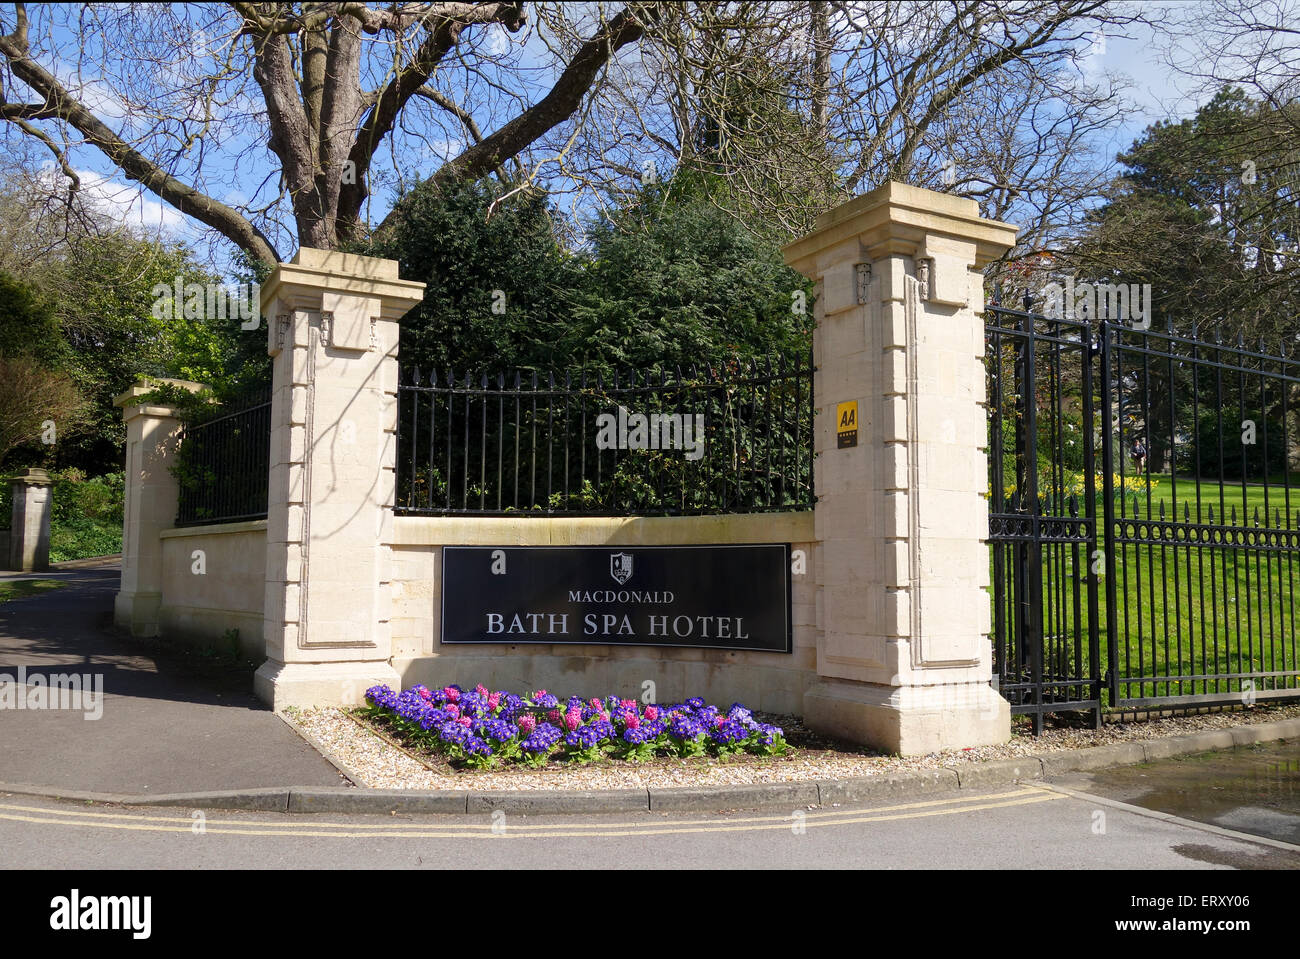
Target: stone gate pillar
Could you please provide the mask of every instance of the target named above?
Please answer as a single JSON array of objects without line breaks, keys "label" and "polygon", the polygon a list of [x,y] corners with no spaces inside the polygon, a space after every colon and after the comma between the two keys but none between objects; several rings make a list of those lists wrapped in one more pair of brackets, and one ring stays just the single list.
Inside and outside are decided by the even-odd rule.
[{"label": "stone gate pillar", "polygon": [[44,469],[29,467],[10,479],[12,498],[9,554],[6,558],[8,569],[26,572],[49,570],[50,526],[52,503],[52,479]]},{"label": "stone gate pillar", "polygon": [[424,283],[400,281],[396,261],[303,248],[291,263],[281,263],[261,290],[261,310],[268,326],[268,352],[274,358],[264,631],[267,660],[254,676],[257,696],[274,706],[355,703],[370,684],[400,681],[391,664],[390,589],[395,483],[398,320],[422,298]]},{"label": "stone gate pillar", "polygon": [[159,635],[159,613],[162,596],[163,566],[161,532],[174,526],[178,508],[179,483],[170,470],[182,424],[174,406],[142,402],[140,398],[153,391],[159,383],[167,383],[196,393],[205,388],[203,384],[173,379],[143,379],[114,399],[114,405],[121,408],[126,428],[122,564],[120,589],[115,598],[114,622],[136,636],[151,637]]},{"label": "stone gate pillar", "polygon": [[[982,267],[1015,244],[1013,226],[980,218],[975,201],[891,182],[820,217],[813,232],[783,249],[788,263],[818,284],[814,341],[816,417],[816,572],[820,593],[819,682],[804,696],[805,721],[815,729],[905,755],[1005,741],[1010,735],[1010,706],[990,687],[991,667],[987,486]],[[856,446],[837,440],[837,409],[857,403]]]}]

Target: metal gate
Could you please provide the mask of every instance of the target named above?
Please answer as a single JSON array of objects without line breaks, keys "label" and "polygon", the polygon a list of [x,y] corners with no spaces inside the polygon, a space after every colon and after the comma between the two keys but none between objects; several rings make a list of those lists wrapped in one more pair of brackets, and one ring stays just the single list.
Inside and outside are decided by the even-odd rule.
[{"label": "metal gate", "polygon": [[1088,574],[1095,563],[1097,532],[1093,442],[1092,340],[1087,322],[1042,317],[1025,312],[990,307],[986,314],[986,354],[989,408],[990,532],[995,672],[1000,690],[1016,713],[1031,714],[1035,733],[1042,731],[1044,713],[1090,709],[1094,723],[1100,724],[1101,700],[1097,577]]},{"label": "metal gate", "polygon": [[1300,698],[1300,635],[1296,623],[1300,578],[1300,362],[1282,350],[1160,332],[1119,320],[1094,323],[990,306],[986,312],[989,429],[991,590],[996,683],[1015,713],[1031,715],[1036,734],[1046,714],[1083,711],[1098,725],[1104,708],[1191,708]]}]

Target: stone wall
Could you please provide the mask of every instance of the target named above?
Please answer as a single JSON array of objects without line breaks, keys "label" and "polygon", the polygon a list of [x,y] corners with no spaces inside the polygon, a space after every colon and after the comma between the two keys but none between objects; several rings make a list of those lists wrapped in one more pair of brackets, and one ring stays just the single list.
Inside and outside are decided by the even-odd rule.
[{"label": "stone wall", "polygon": [[[266,521],[257,521],[163,530],[160,534],[163,562],[162,596],[159,611],[159,633],[166,638],[205,645],[220,644],[228,630],[238,629],[241,652],[252,660],[265,657],[263,632],[266,543]],[[201,551],[202,567],[196,567],[196,551]]]},{"label": "stone wall", "polygon": [[[724,706],[734,700],[774,712],[801,713],[804,692],[816,679],[817,619],[812,512],[697,517],[584,518],[455,518],[397,517],[393,549],[393,663],[405,686],[417,684],[479,683],[514,690],[545,688],[559,695],[620,695],[638,699],[647,680],[655,682],[655,695],[664,702],[702,694]],[[638,646],[547,644],[440,645],[438,635],[442,597],[439,589],[441,549],[444,545],[499,546],[634,546],[745,543],[782,543],[804,552],[807,572],[792,576],[793,653],[780,653]]]},{"label": "stone wall", "polygon": [[[141,404],[142,386],[118,398],[128,428],[126,526],[117,619],[146,635],[161,629],[218,635],[261,614],[265,661],[254,679],[257,695],[275,708],[357,703],[369,684],[482,683],[501,688],[639,697],[650,680],[660,701],[698,695],[723,705],[735,699],[773,712],[800,713],[811,728],[904,755],[1005,741],[1010,735],[1010,707],[990,686],[986,450],[981,269],[1015,244],[1015,227],[982,218],[975,200],[889,183],[822,215],[811,233],[784,247],[787,262],[815,282],[816,508],[810,513],[708,517],[399,517],[395,516],[399,321],[423,297],[424,284],[401,279],[396,261],[303,248],[260,288],[273,374],[267,520],[263,528],[170,530],[177,492],[165,466],[179,426],[173,410]],[[804,552],[805,572],[793,576],[793,653],[605,645],[441,645],[438,633],[442,547],[718,545],[784,543]],[[857,444],[839,444],[835,429],[839,404],[858,409]],[[206,576],[191,573],[190,555],[207,549]]]}]

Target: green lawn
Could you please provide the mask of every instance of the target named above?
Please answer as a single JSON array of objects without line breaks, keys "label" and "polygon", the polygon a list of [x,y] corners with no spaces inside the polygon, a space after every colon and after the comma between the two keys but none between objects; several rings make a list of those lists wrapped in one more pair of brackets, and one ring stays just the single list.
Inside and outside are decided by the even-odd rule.
[{"label": "green lawn", "polygon": [[31,579],[26,580],[0,581],[0,603],[42,594],[54,589],[62,588],[65,584],[59,581],[43,579]]},{"label": "green lawn", "polygon": [[[1231,504],[1237,504],[1235,529],[1189,540],[1183,521],[1185,502],[1195,525],[1197,481],[1160,476],[1149,497],[1127,498],[1122,516],[1142,520],[1160,520],[1160,504],[1165,506],[1163,538],[1119,544],[1115,556],[1115,625],[1121,678],[1279,672],[1300,670],[1300,541],[1295,510],[1300,508],[1300,488],[1291,488],[1289,519],[1282,519],[1287,493],[1284,485],[1223,486],[1229,524],[1222,523],[1219,483],[1200,483],[1201,523],[1209,524],[1209,506],[1214,506],[1215,525],[1231,525]],[[1082,545],[1044,544],[1043,549],[1045,672],[1063,676],[1087,675],[1089,614],[1086,583],[1098,554],[1086,555]],[[1177,696],[1207,693],[1243,694],[1242,680],[1209,679],[1121,683],[1121,698]],[[1105,575],[1098,577],[1101,671],[1109,669]],[[1254,677],[1254,690],[1300,687],[1298,677]],[[1254,506],[1260,506],[1260,527],[1288,531],[1282,536],[1254,532]],[[1125,535],[1140,538],[1144,529],[1136,525],[1124,529]],[[1098,503],[1098,551],[1104,547]],[[1265,525],[1263,510],[1267,491],[1270,525]]]},{"label": "green lawn", "polygon": [[[1225,508],[1230,521],[1235,507],[1239,525],[1248,525],[1257,507],[1260,511],[1261,525],[1265,525],[1264,515],[1266,507],[1270,525],[1282,515],[1287,517],[1284,527],[1297,528],[1297,512],[1300,508],[1300,475],[1291,476],[1289,488],[1280,478],[1269,484],[1230,482],[1221,485],[1216,481],[1198,481],[1193,478],[1152,474],[1153,485],[1150,491],[1150,510],[1153,517],[1159,516],[1159,506],[1164,505],[1167,516],[1183,517],[1185,507],[1195,521],[1197,517],[1198,491],[1200,496],[1201,522],[1208,522],[1208,509],[1213,508],[1217,523]],[[1147,493],[1143,492],[1137,498],[1139,509],[1146,510]],[[1131,516],[1133,499],[1130,495],[1126,509]]]}]

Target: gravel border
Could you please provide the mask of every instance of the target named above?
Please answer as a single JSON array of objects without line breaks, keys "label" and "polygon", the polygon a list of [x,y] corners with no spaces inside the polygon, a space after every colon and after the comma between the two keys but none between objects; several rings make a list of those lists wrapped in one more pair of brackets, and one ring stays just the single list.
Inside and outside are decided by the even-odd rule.
[{"label": "gravel border", "polygon": [[282,711],[275,714],[296,733],[320,753],[353,787],[371,787],[361,774],[336,755],[312,735],[310,731],[301,726],[287,713]]},{"label": "gravel border", "polygon": [[659,760],[643,764],[609,761],[583,766],[550,766],[535,770],[522,767],[494,770],[437,770],[358,723],[339,708],[294,710],[293,721],[336,766],[352,769],[371,788],[399,790],[481,790],[515,792],[546,790],[591,790],[747,786],[771,783],[794,783],[888,775],[914,770],[932,770],[1001,761],[1041,760],[1059,766],[1051,755],[1071,750],[1087,751],[1118,744],[1144,743],[1157,739],[1300,719],[1300,705],[1260,707],[1130,723],[1106,723],[1100,731],[1087,728],[1053,728],[1038,737],[1018,735],[1001,745],[942,751],[917,757],[901,757],[848,749],[797,750],[791,755],[771,758],[737,757],[726,762],[717,759]]}]

